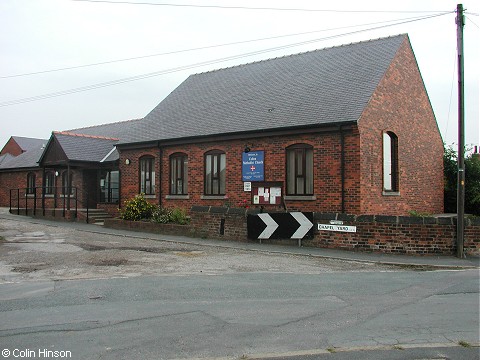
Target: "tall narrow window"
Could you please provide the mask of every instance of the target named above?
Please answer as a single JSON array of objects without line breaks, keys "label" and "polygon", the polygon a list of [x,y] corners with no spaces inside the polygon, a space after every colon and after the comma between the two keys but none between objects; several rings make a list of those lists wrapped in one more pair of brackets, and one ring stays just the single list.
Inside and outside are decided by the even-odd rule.
[{"label": "tall narrow window", "polygon": [[296,144],[287,148],[286,153],[286,161],[287,195],[313,195],[314,190],[313,170],[313,147],[305,144]]},{"label": "tall narrow window", "polygon": [[45,194],[46,194],[50,195],[54,193],[54,186],[55,176],[54,172],[50,171],[48,171],[45,175]]},{"label": "tall narrow window", "polygon": [[68,171],[64,171],[62,174],[62,194],[65,195],[69,193],[72,195],[74,194],[74,190],[72,186],[73,178],[72,173],[68,174]]},{"label": "tall narrow window", "polygon": [[170,160],[170,195],[184,195],[188,194],[188,159],[186,154],[179,153],[171,155]]},{"label": "tall narrow window", "polygon": [[391,192],[399,192],[398,169],[398,138],[394,133],[390,132],[384,132],[383,135],[383,187],[384,191]]},{"label": "tall narrow window", "polygon": [[119,171],[104,170],[100,174],[100,202],[107,203],[118,203],[119,199]]},{"label": "tall narrow window", "polygon": [[209,152],[205,154],[205,195],[225,195],[226,189],[226,157],[225,153],[220,151],[215,150]]},{"label": "tall narrow window", "polygon": [[31,172],[27,174],[27,186],[26,193],[29,194],[34,194],[35,192],[36,177],[35,173]]},{"label": "tall narrow window", "polygon": [[154,158],[149,156],[140,158],[140,192],[146,195],[155,195],[155,177]]}]

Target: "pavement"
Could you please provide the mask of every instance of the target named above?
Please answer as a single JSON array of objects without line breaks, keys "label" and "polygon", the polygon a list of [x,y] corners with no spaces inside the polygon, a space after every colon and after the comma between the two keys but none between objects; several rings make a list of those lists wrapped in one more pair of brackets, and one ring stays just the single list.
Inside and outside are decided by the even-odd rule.
[{"label": "pavement", "polygon": [[462,259],[452,256],[435,256],[429,255],[425,256],[411,255],[389,254],[370,252],[360,252],[332,249],[269,244],[254,242],[242,242],[208,239],[133,231],[119,230],[97,225],[77,222],[54,221],[10,214],[7,208],[0,208],[0,219],[5,219],[17,221],[27,221],[32,223],[58,227],[64,227],[92,233],[106,234],[176,243],[246,250],[278,254],[285,254],[326,258],[350,261],[373,263],[411,267],[428,270],[432,268],[437,270],[444,269],[465,269],[480,268],[480,257],[472,256]]}]

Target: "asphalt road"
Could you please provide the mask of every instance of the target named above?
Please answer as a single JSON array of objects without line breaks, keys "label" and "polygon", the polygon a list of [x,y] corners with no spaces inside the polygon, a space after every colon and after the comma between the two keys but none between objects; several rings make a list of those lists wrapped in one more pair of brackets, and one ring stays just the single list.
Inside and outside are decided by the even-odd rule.
[{"label": "asphalt road", "polygon": [[[218,275],[154,276],[146,277],[64,281],[25,282],[1,285],[0,318],[0,348],[12,352],[16,349],[29,349],[38,355],[39,349],[70,351],[73,359],[165,359],[226,357],[230,358],[267,357],[259,354],[273,354],[279,358],[300,350],[304,356],[323,350],[336,350],[360,347],[367,349],[372,346],[402,346],[416,344],[477,344],[479,339],[478,316],[479,308],[478,273],[475,269],[465,271],[348,273],[310,274],[279,274],[257,273]],[[478,353],[478,347],[469,351]]]},{"label": "asphalt road", "polygon": [[329,359],[333,360],[354,359],[479,359],[479,269],[428,271],[414,271],[410,268],[344,261],[288,254],[288,250],[274,254],[264,250],[247,251],[240,249],[148,239],[136,236],[99,233],[65,226],[15,218],[0,219],[0,289],[0,359],[40,358],[103,359]]}]

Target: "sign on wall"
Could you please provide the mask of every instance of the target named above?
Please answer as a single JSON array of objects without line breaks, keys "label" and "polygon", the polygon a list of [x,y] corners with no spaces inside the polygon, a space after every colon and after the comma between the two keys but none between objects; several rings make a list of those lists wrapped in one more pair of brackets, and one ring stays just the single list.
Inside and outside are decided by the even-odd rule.
[{"label": "sign on wall", "polygon": [[250,182],[255,181],[264,181],[264,151],[251,151],[246,153],[242,153],[242,181],[246,181]]},{"label": "sign on wall", "polygon": [[313,238],[313,212],[292,212],[290,213],[262,213],[255,215],[248,215],[247,220],[247,227],[248,237],[251,239],[294,239]]},{"label": "sign on wall", "polygon": [[325,231],[344,232],[356,232],[356,226],[350,226],[331,224],[319,224],[321,223],[317,224],[318,228],[318,231]]},{"label": "sign on wall", "polygon": [[251,199],[253,205],[282,205],[282,182],[256,182],[252,184],[252,201]]}]

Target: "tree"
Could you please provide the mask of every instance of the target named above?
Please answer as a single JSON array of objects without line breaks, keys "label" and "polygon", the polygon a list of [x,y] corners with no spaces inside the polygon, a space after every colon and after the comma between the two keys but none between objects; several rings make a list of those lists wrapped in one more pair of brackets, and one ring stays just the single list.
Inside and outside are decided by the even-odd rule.
[{"label": "tree", "polygon": [[[465,213],[480,216],[480,155],[471,153],[465,157]],[[445,212],[452,213],[457,213],[457,175],[458,171],[457,162],[457,153],[451,145],[445,148],[444,155],[444,202]]]}]

